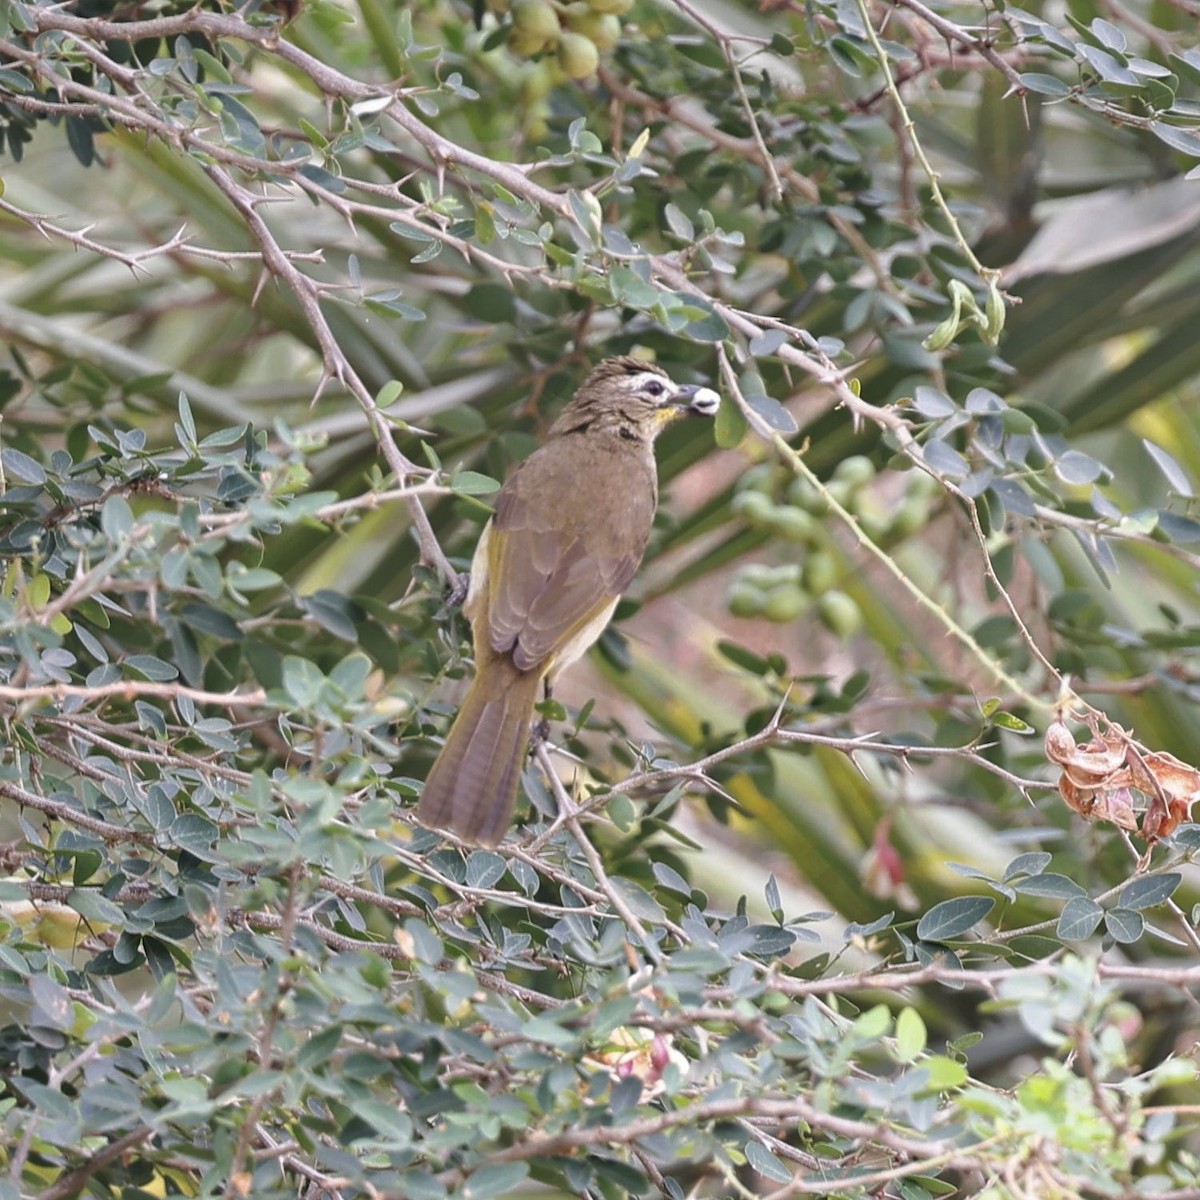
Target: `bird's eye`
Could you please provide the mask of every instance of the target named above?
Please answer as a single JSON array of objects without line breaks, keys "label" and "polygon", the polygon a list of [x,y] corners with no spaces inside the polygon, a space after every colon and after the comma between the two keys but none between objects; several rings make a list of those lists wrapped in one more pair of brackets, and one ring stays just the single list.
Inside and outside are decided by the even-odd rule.
[{"label": "bird's eye", "polygon": [[662,395],[665,390],[664,384],[656,380],[651,380],[644,385],[644,390],[646,394],[652,397],[657,397]]}]

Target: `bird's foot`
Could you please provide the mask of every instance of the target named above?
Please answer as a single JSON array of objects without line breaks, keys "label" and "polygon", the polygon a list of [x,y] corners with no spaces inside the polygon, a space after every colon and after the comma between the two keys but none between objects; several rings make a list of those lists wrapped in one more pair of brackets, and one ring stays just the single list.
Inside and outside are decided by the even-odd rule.
[{"label": "bird's foot", "polygon": [[470,572],[461,572],[446,593],[443,602],[443,610],[446,611],[460,607],[464,604],[469,592],[470,582]]},{"label": "bird's foot", "polygon": [[536,751],[537,747],[548,742],[551,734],[551,725],[549,719],[543,716],[533,724],[530,734],[530,740],[531,748]]}]

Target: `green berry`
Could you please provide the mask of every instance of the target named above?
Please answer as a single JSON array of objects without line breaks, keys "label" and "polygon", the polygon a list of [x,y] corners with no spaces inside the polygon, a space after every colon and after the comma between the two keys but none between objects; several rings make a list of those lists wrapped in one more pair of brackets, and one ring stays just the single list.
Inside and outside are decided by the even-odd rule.
[{"label": "green berry", "polygon": [[933,477],[920,469],[914,469],[908,473],[905,488],[906,497],[931,500],[942,492],[942,485]]},{"label": "green berry", "polygon": [[731,508],[734,514],[753,526],[763,526],[769,524],[777,507],[769,497],[758,491],[744,491],[736,494],[731,503]]},{"label": "green berry", "polygon": [[777,506],[770,516],[770,526],[785,540],[796,542],[809,542],[815,538],[818,528],[817,519],[804,509],[788,506]]},{"label": "green berry", "polygon": [[804,586],[809,593],[815,596],[820,596],[830,590],[836,581],[838,573],[838,564],[832,555],[825,551],[815,550],[808,554],[804,564],[802,578]]},{"label": "green berry", "polygon": [[850,480],[833,478],[826,485],[828,495],[831,500],[849,511],[853,511],[853,502],[858,489]]},{"label": "green berry", "polygon": [[629,12],[633,5],[633,0],[587,0],[592,9],[599,13],[621,16]]},{"label": "green berry", "polygon": [[565,9],[565,18],[567,26],[570,30],[588,37],[602,52],[613,49],[620,39],[621,27],[619,19],[615,16],[594,11],[584,0],[576,0]]},{"label": "green berry", "polygon": [[735,578],[735,584],[744,583],[760,590],[765,589],[777,582],[776,569],[768,564],[760,563],[752,563],[741,567]]},{"label": "green berry", "polygon": [[594,75],[599,66],[599,52],[594,42],[583,34],[568,32],[561,35],[558,47],[558,60],[565,74],[571,79],[581,80]]},{"label": "green berry", "polygon": [[796,477],[789,486],[786,497],[788,503],[817,516],[822,516],[829,512],[829,505],[825,496],[807,479],[803,477]]},{"label": "green berry", "polygon": [[862,611],[854,599],[842,591],[832,590],[820,596],[817,603],[819,616],[828,629],[842,639],[849,639],[862,625]]},{"label": "green berry", "polygon": [[843,459],[835,469],[832,477],[834,481],[845,482],[854,490],[862,488],[874,478],[876,473],[875,467],[871,460],[863,455],[855,455]]},{"label": "green berry", "polygon": [[896,511],[888,528],[888,533],[895,538],[905,538],[922,529],[928,523],[928,509],[924,500],[910,496],[906,498]]},{"label": "green berry", "polygon": [[773,491],[775,475],[775,469],[772,463],[759,463],[745,471],[740,477],[736,486],[739,492],[748,491],[759,491],[765,494],[769,494]]},{"label": "green berry", "polygon": [[857,518],[860,529],[867,538],[878,544],[889,534],[891,527],[889,519],[876,510],[872,510],[865,513],[860,513]]},{"label": "green berry", "polygon": [[728,597],[728,606],[731,613],[735,616],[743,618],[757,617],[762,611],[766,596],[762,589],[740,579],[735,581],[730,589]]},{"label": "green berry", "polygon": [[539,35],[526,33],[514,25],[509,31],[507,42],[508,48],[512,53],[521,57],[529,57],[540,53],[546,49],[549,43],[546,39]]},{"label": "green berry", "polygon": [[773,588],[766,594],[762,607],[762,614],[770,620],[777,622],[786,622],[794,620],[805,610],[809,601],[808,596],[795,584],[780,584]]},{"label": "green berry", "polygon": [[545,42],[557,39],[560,32],[559,19],[553,6],[545,0],[515,0],[512,10],[514,27],[530,37],[539,36]]}]

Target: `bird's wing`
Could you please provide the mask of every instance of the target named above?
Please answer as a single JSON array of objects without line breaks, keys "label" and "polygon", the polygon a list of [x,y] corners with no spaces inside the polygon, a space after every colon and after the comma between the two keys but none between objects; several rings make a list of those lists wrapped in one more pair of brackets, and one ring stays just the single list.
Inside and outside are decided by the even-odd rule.
[{"label": "bird's wing", "polygon": [[[489,643],[496,653],[511,653],[516,666],[524,671],[549,663],[610,606],[633,578],[648,540],[656,500],[652,464],[644,465],[633,458],[620,469],[621,487],[596,470],[596,463],[579,463],[576,453],[563,454],[561,442],[554,456],[536,452],[510,479],[499,498],[488,545],[488,579],[486,617]],[[603,487],[580,486],[579,465],[586,467],[589,482],[602,480]]]}]

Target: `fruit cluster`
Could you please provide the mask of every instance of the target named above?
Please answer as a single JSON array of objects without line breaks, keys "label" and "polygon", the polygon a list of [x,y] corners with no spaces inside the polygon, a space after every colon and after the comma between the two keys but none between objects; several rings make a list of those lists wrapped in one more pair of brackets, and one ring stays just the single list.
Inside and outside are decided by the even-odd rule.
[{"label": "fruit cluster", "polygon": [[830,497],[853,514],[871,538],[887,545],[920,530],[928,520],[931,501],[939,485],[921,472],[910,472],[902,502],[885,515],[867,489],[875,474],[874,464],[864,456],[851,456],[839,463],[823,494],[805,478],[791,479],[781,502],[776,499],[776,468],[770,463],[760,464],[743,474],[732,502],[732,511],[750,526],[770,531],[783,540],[807,545],[803,562],[778,565],[750,564],[741,568],[731,582],[727,603],[732,614],[739,617],[762,617],[779,622],[792,621],[813,606],[823,624],[840,638],[850,637],[862,624],[862,612],[854,598],[834,587],[844,568],[821,518],[830,510]]},{"label": "fruit cluster", "polygon": [[620,18],[632,8],[633,0],[572,0],[568,4],[554,0],[492,0],[490,8],[512,15],[508,38],[508,48],[519,56],[533,58],[553,52],[562,71],[569,79],[580,80],[596,74],[600,53],[616,46],[621,33]]}]

